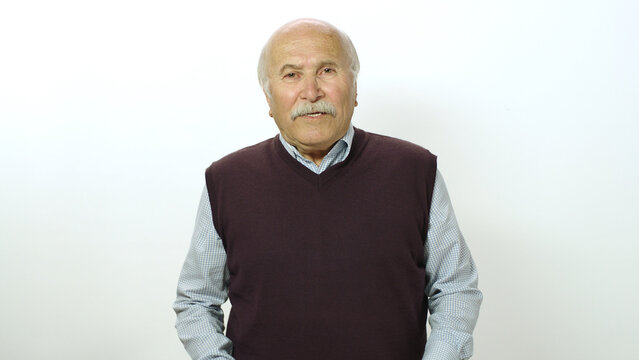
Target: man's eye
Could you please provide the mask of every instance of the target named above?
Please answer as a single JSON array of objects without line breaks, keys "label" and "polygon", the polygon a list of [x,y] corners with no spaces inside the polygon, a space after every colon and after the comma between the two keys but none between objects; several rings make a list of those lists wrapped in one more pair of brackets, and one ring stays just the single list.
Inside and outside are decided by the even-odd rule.
[{"label": "man's eye", "polygon": [[284,76],[287,78],[293,78],[297,75],[294,73],[289,73]]},{"label": "man's eye", "polygon": [[325,68],[321,71],[324,73],[330,74],[335,72],[335,70],[331,68]]}]

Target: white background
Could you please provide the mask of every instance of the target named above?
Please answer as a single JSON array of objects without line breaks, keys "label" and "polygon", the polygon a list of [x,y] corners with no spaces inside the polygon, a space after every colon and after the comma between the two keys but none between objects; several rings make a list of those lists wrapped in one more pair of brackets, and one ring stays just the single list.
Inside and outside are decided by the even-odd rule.
[{"label": "white background", "polygon": [[188,247],[206,166],[223,155],[276,134],[254,71],[260,50],[270,33],[287,20],[307,16],[328,20],[348,33],[357,47],[362,65],[354,124],[364,129],[410,140],[437,153],[460,223],[479,268],[485,298],[475,335],[475,359],[636,359],[637,279],[639,193],[638,189],[639,3],[633,0],[603,1],[390,1],[382,3],[345,1],[297,2],[129,1],[7,1],[0,4],[0,359],[188,359],[173,329],[175,316],[171,308],[179,272]]}]

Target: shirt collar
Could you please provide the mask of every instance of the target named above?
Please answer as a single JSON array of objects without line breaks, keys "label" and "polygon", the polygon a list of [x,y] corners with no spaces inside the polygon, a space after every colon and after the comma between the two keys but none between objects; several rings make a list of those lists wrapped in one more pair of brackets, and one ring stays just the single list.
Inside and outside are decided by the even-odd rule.
[{"label": "shirt collar", "polygon": [[[345,160],[351,149],[354,136],[354,128],[352,124],[349,124],[349,127],[345,135],[339,140],[334,145],[322,161],[322,165],[326,161],[330,162],[325,168]],[[303,157],[295,147],[287,142],[280,132],[279,137],[280,141],[289,154],[298,161],[303,163],[311,161]]]}]

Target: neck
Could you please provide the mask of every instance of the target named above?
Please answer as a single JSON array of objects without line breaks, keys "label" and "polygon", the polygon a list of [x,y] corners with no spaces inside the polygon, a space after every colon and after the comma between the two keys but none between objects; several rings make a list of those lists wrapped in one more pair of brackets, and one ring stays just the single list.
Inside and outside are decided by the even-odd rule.
[{"label": "neck", "polygon": [[330,148],[326,150],[310,151],[304,151],[300,148],[296,147],[301,155],[305,158],[312,161],[317,165],[319,166],[321,163],[323,159],[330,150],[334,144]]},{"label": "neck", "polygon": [[[345,142],[345,151],[349,149],[354,135],[355,133],[351,125],[341,137],[328,144],[314,144],[314,146],[308,146],[308,144],[304,144],[292,141],[285,136],[281,131],[279,135],[279,139],[282,143],[289,154],[294,157],[301,155],[304,159],[312,161],[315,164],[319,166],[325,157],[343,138]],[[349,137],[350,130],[352,132]]]},{"label": "neck", "polygon": [[300,155],[306,159],[313,161],[316,165],[320,165],[323,159],[335,145],[343,136],[328,145],[324,144],[325,145],[306,146],[303,144],[291,141],[281,134],[282,139],[289,145],[293,147],[298,151]]}]

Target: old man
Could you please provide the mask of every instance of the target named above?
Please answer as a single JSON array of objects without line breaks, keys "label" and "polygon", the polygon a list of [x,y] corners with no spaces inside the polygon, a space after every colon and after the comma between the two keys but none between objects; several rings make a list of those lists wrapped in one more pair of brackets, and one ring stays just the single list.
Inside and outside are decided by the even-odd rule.
[{"label": "old man", "polygon": [[[472,355],[472,335],[483,294],[477,289],[477,271],[455,219],[445,185],[436,165],[436,157],[418,145],[354,128],[350,121],[357,103],[357,77],[360,63],[349,36],[324,21],[300,18],[279,28],[263,47],[257,74],[279,134],[275,137],[233,153],[214,162],[205,172],[205,182],[192,241],[179,281],[175,308],[178,334],[192,359],[282,360],[375,360],[466,359]],[[221,306],[229,297],[232,306],[225,334]],[[432,332],[426,341],[426,326],[428,312]]]}]

